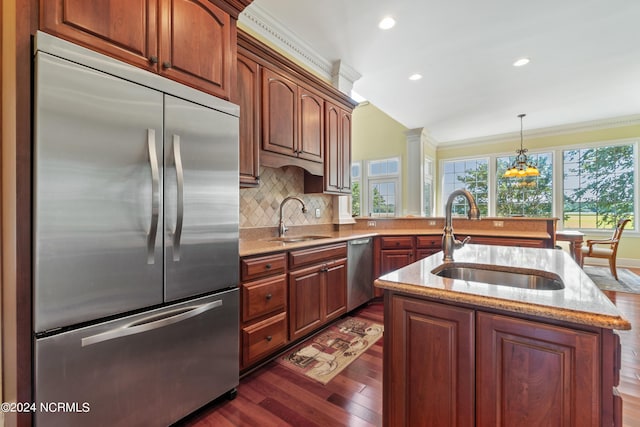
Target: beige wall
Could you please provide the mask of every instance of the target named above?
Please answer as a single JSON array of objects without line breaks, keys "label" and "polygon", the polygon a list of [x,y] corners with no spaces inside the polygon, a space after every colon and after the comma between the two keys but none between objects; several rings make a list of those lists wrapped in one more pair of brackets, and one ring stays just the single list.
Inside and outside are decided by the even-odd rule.
[{"label": "beige wall", "polygon": [[[407,179],[406,133],[408,129],[372,104],[367,102],[361,104],[354,109],[352,116],[352,161],[361,161],[381,159],[393,157],[401,157],[401,179],[404,183]],[[406,191],[407,185],[402,185],[401,211],[405,211],[407,198]]]}]

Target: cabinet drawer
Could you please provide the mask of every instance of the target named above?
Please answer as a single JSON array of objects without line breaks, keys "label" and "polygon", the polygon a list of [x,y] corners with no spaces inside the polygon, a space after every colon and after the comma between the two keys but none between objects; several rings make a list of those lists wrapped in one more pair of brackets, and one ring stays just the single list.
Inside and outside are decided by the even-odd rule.
[{"label": "cabinet drawer", "polygon": [[284,311],[286,304],[286,275],[282,274],[277,276],[264,279],[259,281],[244,283],[242,285],[242,322],[248,322],[270,313],[278,311]]},{"label": "cabinet drawer", "polygon": [[409,249],[413,248],[413,236],[398,236],[394,237],[380,237],[380,245],[382,249],[398,249],[405,248]]},{"label": "cabinet drawer", "polygon": [[441,249],[442,241],[442,236],[438,235],[439,236],[416,236],[416,244],[418,248]]},{"label": "cabinet drawer", "polygon": [[340,244],[317,247],[309,249],[294,251],[289,253],[289,265],[290,269],[297,268],[306,265],[331,259],[347,257],[347,247],[345,242]]},{"label": "cabinet drawer", "polygon": [[286,253],[280,253],[278,254],[258,257],[246,258],[241,258],[241,280],[244,281],[255,279],[261,277],[283,273],[285,271],[286,261]]},{"label": "cabinet drawer", "polygon": [[242,343],[243,347],[242,358],[242,362],[244,367],[248,366],[276,350],[287,342],[287,328],[286,313],[281,313],[249,327],[242,328]]}]

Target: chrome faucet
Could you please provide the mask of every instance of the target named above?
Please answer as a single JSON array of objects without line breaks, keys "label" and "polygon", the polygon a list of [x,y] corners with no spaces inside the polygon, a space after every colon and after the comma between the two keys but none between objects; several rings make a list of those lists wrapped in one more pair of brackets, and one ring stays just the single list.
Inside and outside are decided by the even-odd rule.
[{"label": "chrome faucet", "polygon": [[470,239],[469,235],[462,241],[456,240],[453,233],[452,220],[452,208],[453,202],[456,197],[461,195],[465,197],[469,204],[468,218],[472,220],[480,220],[480,213],[472,194],[467,189],[457,189],[450,194],[447,201],[445,211],[446,212],[444,233],[442,239],[442,245],[444,256],[443,262],[453,261],[453,250],[462,248]]},{"label": "chrome faucet", "polygon": [[286,232],[289,229],[284,225],[283,214],[283,208],[285,204],[288,200],[296,200],[300,202],[302,206],[302,212],[305,213],[307,212],[307,209],[304,203],[300,198],[292,196],[288,196],[290,197],[287,197],[281,202],[279,210],[279,218],[280,216],[279,225],[279,237],[283,237]]}]

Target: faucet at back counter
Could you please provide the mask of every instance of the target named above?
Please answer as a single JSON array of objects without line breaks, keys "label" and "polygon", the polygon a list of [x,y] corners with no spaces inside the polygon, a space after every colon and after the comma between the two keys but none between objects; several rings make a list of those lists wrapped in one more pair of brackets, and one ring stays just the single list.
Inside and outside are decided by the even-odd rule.
[{"label": "faucet at back counter", "polygon": [[447,201],[445,209],[445,225],[442,240],[442,247],[444,255],[443,262],[448,262],[453,261],[453,251],[462,247],[471,239],[467,237],[462,241],[457,240],[453,234],[452,219],[452,205],[456,197],[460,196],[464,196],[467,200],[469,204],[469,209],[467,213],[468,218],[472,220],[480,220],[480,212],[473,196],[467,189],[457,189],[450,194]]}]

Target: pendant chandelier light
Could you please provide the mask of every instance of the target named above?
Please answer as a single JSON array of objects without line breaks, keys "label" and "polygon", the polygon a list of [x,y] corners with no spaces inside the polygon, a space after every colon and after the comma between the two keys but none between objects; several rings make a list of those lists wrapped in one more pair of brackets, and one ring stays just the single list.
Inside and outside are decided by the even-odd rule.
[{"label": "pendant chandelier light", "polygon": [[504,173],[503,177],[508,178],[518,178],[539,176],[539,169],[531,162],[526,154],[528,150],[523,147],[523,118],[527,114],[519,114],[518,116],[521,122],[520,139],[520,149],[516,151],[517,155],[510,167]]}]

